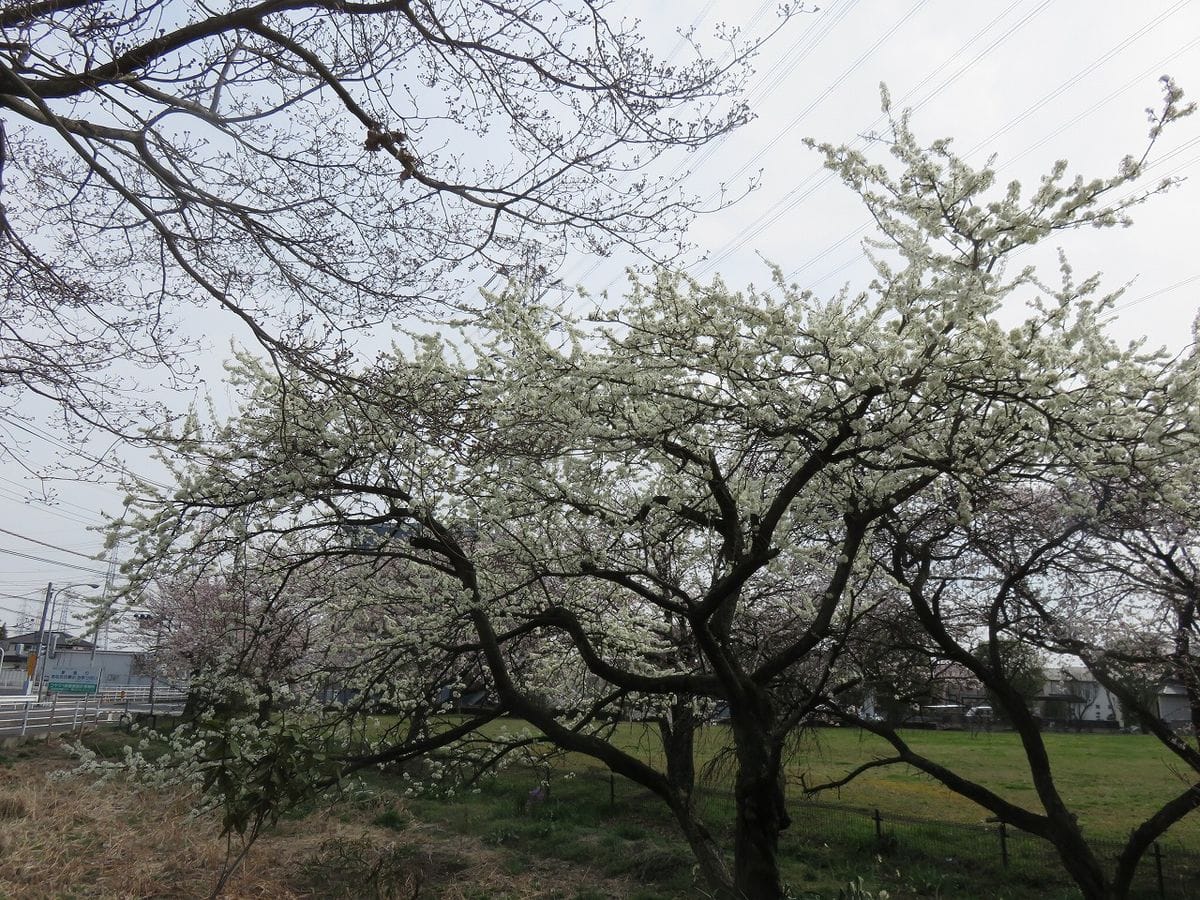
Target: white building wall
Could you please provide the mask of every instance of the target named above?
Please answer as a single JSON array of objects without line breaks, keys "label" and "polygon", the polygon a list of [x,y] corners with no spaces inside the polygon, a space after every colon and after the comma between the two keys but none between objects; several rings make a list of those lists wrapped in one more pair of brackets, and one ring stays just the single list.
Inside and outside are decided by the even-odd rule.
[{"label": "white building wall", "polygon": [[46,673],[50,681],[61,680],[99,680],[101,690],[134,686],[149,686],[151,679],[138,671],[137,660],[140,654],[129,651],[81,651],[57,651],[47,662]]}]

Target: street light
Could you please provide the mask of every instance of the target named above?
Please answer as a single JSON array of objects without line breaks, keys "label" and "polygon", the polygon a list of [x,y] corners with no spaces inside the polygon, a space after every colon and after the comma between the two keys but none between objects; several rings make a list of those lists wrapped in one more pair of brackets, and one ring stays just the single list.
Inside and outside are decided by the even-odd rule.
[{"label": "street light", "polygon": [[31,673],[27,672],[26,694],[30,694],[30,680],[35,678],[38,688],[38,699],[41,700],[41,692],[45,669],[45,656],[49,647],[46,631],[46,625],[52,601],[59,594],[72,588],[83,587],[98,589],[100,585],[93,583],[74,583],[54,589],[52,582],[48,582],[38,636],[38,647],[35,662],[35,670]]}]

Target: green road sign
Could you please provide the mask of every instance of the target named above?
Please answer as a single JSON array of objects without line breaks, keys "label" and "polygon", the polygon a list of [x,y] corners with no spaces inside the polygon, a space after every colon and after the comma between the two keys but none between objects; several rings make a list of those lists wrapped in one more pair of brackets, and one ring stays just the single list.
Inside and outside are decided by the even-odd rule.
[{"label": "green road sign", "polygon": [[52,693],[93,694],[97,692],[97,682],[61,682],[51,681],[48,686],[48,691]]}]

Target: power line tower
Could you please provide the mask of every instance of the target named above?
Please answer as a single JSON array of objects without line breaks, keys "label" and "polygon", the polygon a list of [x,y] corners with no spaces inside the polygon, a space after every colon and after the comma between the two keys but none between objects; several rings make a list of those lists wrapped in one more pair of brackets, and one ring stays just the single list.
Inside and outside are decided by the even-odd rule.
[{"label": "power line tower", "polygon": [[102,644],[101,649],[105,650],[109,649],[110,636],[112,617],[109,613],[109,605],[114,592],[114,587],[118,566],[118,553],[119,543],[114,543],[110,553],[102,597],[102,607],[106,613],[103,629],[103,638],[96,642]]}]

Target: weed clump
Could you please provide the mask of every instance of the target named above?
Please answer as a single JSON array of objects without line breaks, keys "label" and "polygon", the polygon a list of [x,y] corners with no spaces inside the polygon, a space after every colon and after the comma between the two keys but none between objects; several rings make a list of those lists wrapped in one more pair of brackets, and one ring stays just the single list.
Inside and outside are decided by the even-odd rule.
[{"label": "weed clump", "polygon": [[27,805],[21,798],[12,796],[0,796],[0,820],[4,820],[25,818],[29,813]]}]

